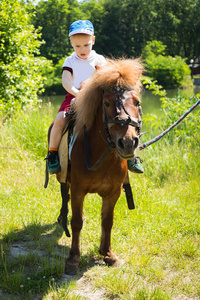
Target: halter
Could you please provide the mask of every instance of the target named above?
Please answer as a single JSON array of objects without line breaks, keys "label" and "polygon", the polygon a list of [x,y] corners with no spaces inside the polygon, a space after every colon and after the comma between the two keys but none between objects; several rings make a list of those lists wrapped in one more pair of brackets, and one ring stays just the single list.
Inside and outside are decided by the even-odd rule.
[{"label": "halter", "polygon": [[[128,124],[129,124],[137,128],[138,134],[140,136],[141,136],[140,132],[142,125],[141,117],[142,113],[141,110],[140,103],[138,103],[138,119],[133,118],[126,110],[125,108],[121,97],[125,91],[129,91],[134,89],[134,87],[126,88],[118,86],[112,86],[108,88],[101,86],[102,89],[110,92],[116,95],[116,102],[115,100],[116,105],[117,115],[112,119],[107,118],[103,102],[102,100],[103,121],[104,127],[106,134],[108,143],[108,147],[107,148],[101,156],[92,167],[90,159],[89,141],[89,138],[88,133],[86,129],[86,126],[84,126],[84,141],[85,151],[86,163],[88,170],[96,171],[102,164],[108,156],[113,149],[116,148],[115,142],[111,142],[111,136],[108,128],[108,124],[111,123],[115,123],[119,124],[123,127]],[[127,119],[120,119],[119,116],[121,109],[122,108],[128,117]]]},{"label": "halter", "polygon": [[[103,102],[102,101],[103,120],[104,128],[106,132],[108,142],[111,143],[111,138],[108,127],[108,124],[113,124],[111,123],[117,124],[121,124],[119,125],[123,127],[126,125],[130,125],[136,127],[138,132],[138,135],[140,135],[141,127],[142,127],[141,112],[141,107],[139,102],[138,105],[138,119],[136,119],[131,116],[130,115],[125,108],[122,100],[122,96],[124,92],[133,90],[134,88],[135,87],[126,88],[118,86],[113,86],[106,88],[103,86],[101,86],[102,89],[110,92],[116,95],[116,100],[115,100],[117,115],[113,118],[112,119],[108,118],[107,117],[104,106]],[[122,107],[125,113],[128,117],[127,119],[121,119],[119,116]]]}]

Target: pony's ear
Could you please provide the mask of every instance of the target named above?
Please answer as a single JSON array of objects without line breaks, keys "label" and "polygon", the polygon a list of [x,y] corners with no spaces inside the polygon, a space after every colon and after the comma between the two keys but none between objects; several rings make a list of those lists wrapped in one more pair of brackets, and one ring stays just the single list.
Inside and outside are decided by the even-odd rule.
[{"label": "pony's ear", "polygon": [[95,64],[95,69],[98,70],[101,68],[100,66],[96,65]]}]

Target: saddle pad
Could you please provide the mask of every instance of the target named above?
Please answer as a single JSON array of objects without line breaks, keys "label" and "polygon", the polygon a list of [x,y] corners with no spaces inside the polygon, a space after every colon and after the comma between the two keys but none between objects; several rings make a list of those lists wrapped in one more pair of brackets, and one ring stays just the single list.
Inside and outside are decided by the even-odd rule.
[{"label": "saddle pad", "polygon": [[58,151],[60,161],[61,171],[55,175],[57,175],[57,180],[61,183],[66,183],[67,174],[68,168],[68,131],[69,133],[68,129],[63,135],[60,143]]}]

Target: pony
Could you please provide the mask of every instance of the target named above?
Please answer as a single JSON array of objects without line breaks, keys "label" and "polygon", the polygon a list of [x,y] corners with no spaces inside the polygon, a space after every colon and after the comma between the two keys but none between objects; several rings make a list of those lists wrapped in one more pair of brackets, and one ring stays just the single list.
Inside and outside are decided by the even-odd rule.
[{"label": "pony", "polygon": [[71,220],[72,240],[69,255],[66,261],[66,272],[77,269],[80,263],[80,234],[83,224],[83,207],[84,197],[89,193],[98,193],[102,198],[101,221],[101,234],[99,251],[107,265],[111,266],[115,266],[119,264],[120,260],[113,252],[111,248],[111,231],[113,223],[114,209],[117,201],[121,194],[122,188],[128,173],[127,164],[127,160],[132,159],[139,144],[141,124],[141,113],[140,100],[138,96],[141,89],[141,77],[144,70],[140,59],[113,59],[108,61],[106,65],[96,70],[92,76],[84,82],[83,86],[78,95],[75,105],[75,115],[74,134],[76,138],[71,153],[71,161],[69,164],[65,183],[61,183],[62,205],[60,215],[58,219],[62,224],[65,230],[67,236],[70,236],[67,226],[67,215],[68,209],[67,204],[70,198],[69,191],[71,195],[71,202],[72,216]]}]

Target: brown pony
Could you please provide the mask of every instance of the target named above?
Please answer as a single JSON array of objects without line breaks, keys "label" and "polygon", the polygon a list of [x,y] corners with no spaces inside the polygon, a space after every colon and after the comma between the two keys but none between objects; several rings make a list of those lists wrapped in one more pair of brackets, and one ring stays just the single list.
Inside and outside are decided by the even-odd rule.
[{"label": "brown pony", "polygon": [[117,265],[119,261],[116,255],[111,251],[111,231],[113,223],[114,207],[121,193],[123,183],[127,175],[127,160],[134,157],[134,153],[139,143],[140,129],[141,122],[140,113],[140,102],[138,96],[141,86],[140,79],[143,69],[139,59],[121,59],[119,60],[111,60],[103,67],[99,69],[85,82],[83,87],[78,96],[75,111],[76,118],[74,130],[77,137],[74,144],[71,155],[71,164],[69,165],[66,184],[61,184],[61,189],[63,201],[63,205],[61,211],[60,219],[65,228],[65,232],[69,236],[68,230],[66,226],[66,206],[69,199],[68,192],[71,188],[71,197],[72,217],[71,221],[72,237],[72,242],[69,256],[66,265],[66,273],[69,268],[76,269],[80,262],[79,238],[83,223],[82,215],[83,213],[83,202],[84,198],[87,193],[98,193],[102,198],[101,222],[102,231],[99,251],[104,256],[104,260],[109,266],[113,265]]}]

